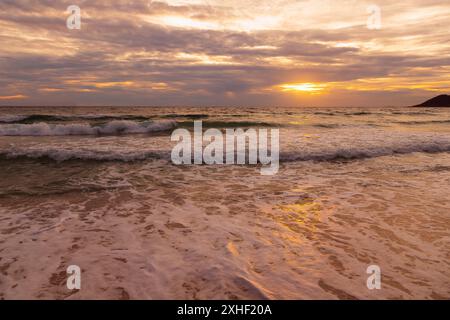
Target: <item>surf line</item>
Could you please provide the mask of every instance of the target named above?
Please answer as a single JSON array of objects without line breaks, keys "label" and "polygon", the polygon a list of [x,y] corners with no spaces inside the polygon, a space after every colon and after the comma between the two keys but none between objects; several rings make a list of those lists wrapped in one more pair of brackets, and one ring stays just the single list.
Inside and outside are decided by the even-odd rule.
[{"label": "surf line", "polygon": [[[279,169],[279,129],[270,129],[270,135],[268,129],[260,129],[256,130],[252,128],[245,131],[241,128],[235,129],[226,128],[225,133],[218,129],[212,128],[203,132],[203,125],[202,121],[194,121],[194,138],[188,129],[176,129],[171,136],[171,141],[179,142],[173,148],[171,154],[172,163],[177,165],[204,164],[212,165],[214,164],[221,165],[225,164],[227,165],[262,164],[260,171],[261,175],[273,175],[277,173]],[[269,135],[270,137],[270,155],[269,152]]]}]

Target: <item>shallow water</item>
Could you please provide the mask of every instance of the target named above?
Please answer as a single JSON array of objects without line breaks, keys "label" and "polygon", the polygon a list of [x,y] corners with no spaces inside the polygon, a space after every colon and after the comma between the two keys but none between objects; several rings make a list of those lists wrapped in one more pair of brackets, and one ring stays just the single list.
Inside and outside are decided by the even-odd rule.
[{"label": "shallow water", "polygon": [[[295,109],[179,108],[0,108],[0,298],[18,298],[209,299],[214,298],[237,299],[377,299],[450,298],[450,204],[448,200],[450,180],[450,110],[386,108],[382,109]],[[170,163],[170,132],[177,127],[188,127],[193,120],[202,120],[205,127],[280,127],[280,170],[275,176],[261,176],[258,166],[176,166]],[[72,292],[66,289],[66,267],[73,263],[82,267],[82,290]],[[368,290],[366,269],[369,265],[379,265],[382,272],[382,290]]]}]

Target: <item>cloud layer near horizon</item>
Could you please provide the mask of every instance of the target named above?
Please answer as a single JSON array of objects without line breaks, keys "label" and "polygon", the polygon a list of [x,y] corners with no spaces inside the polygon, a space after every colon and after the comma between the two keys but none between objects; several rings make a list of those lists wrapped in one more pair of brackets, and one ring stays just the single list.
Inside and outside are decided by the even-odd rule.
[{"label": "cloud layer near horizon", "polygon": [[[434,0],[375,1],[382,13],[382,30],[369,30],[365,24],[370,14],[366,11],[371,2],[356,0],[197,0],[135,1],[77,0],[63,1],[3,0],[0,4],[0,105],[238,105],[247,106],[270,105],[312,105],[323,106],[346,105],[411,105],[436,94],[450,91],[450,37],[448,25],[450,2]],[[81,8],[82,20],[81,30],[70,30],[66,28],[67,7],[74,4]],[[305,88],[304,83],[313,85],[317,90],[286,90],[286,88]]]}]

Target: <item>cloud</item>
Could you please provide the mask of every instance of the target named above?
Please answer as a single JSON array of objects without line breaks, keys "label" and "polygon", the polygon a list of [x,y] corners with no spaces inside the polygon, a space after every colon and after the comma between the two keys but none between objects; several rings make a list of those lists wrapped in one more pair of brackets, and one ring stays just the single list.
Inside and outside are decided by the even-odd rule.
[{"label": "cloud", "polygon": [[[426,97],[438,90],[449,91],[450,37],[447,24],[450,3],[443,1],[408,0],[403,2],[377,1],[382,10],[382,30],[367,30],[367,1],[357,0],[332,1],[328,0],[226,1],[205,0],[177,1],[105,1],[76,1],[82,11],[82,30],[66,29],[67,7],[74,1],[17,1],[5,0],[0,3],[0,97],[20,96],[20,103],[59,105],[92,105],[129,104],[146,105],[180,104],[195,105],[257,105],[264,104],[313,105],[356,104],[385,103],[387,95],[391,104],[403,105],[420,96]],[[286,83],[323,83],[329,90],[322,95],[294,94],[275,89]],[[11,104],[17,99],[1,99],[0,104]]]}]

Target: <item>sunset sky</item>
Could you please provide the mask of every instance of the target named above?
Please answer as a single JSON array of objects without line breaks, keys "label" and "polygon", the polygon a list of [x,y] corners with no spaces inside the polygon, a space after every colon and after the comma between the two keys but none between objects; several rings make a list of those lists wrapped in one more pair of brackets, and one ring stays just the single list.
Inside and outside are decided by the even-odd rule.
[{"label": "sunset sky", "polygon": [[[0,105],[210,105],[257,106],[261,105],[312,106],[396,106],[416,104],[441,93],[450,93],[450,0],[365,1],[361,0],[136,0],[129,1],[83,0],[57,1],[51,0],[0,0]],[[81,7],[81,30],[69,30],[66,26],[69,4]],[[366,24],[370,14],[366,8],[375,3],[381,10],[381,30],[369,30]]]}]

